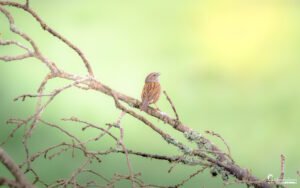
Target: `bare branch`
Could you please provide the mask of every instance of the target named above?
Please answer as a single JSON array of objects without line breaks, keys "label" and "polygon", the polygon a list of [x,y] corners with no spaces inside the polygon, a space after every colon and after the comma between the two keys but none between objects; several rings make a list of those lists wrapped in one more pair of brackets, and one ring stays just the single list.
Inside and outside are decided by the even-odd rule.
[{"label": "bare branch", "polygon": [[279,181],[282,182],[284,178],[284,173],[285,161],[285,157],[282,153],[280,156],[281,157],[280,166],[280,174]]},{"label": "bare branch", "polygon": [[79,119],[75,117],[70,117],[72,118],[64,118],[61,120],[65,121],[69,121],[81,123],[85,124],[86,126],[82,128],[83,131],[88,128],[93,128],[98,129],[104,132],[105,133],[103,133],[98,137],[97,137],[96,141],[100,139],[100,138],[106,134],[107,134],[111,137],[116,141],[118,141],[118,138],[113,135],[113,134],[109,132],[109,130],[112,126],[113,125],[109,125],[107,129],[104,129],[100,127],[95,125],[82,120],[79,120]]},{"label": "bare branch", "polygon": [[13,45],[18,46],[18,47],[23,49],[29,53],[32,54],[35,53],[27,47],[22,44],[19,42],[11,40],[4,40],[0,39],[0,45],[4,46],[7,45]]},{"label": "bare branch", "polygon": [[[0,7],[0,12],[1,12],[5,15],[9,22],[10,28],[11,31],[16,34],[20,36],[24,39],[30,43],[34,50],[34,53],[35,57],[39,59],[46,64],[47,67],[53,72],[58,72],[58,70],[54,63],[49,61],[48,59],[44,58],[44,57],[39,50],[39,49],[33,40],[26,34],[22,32],[15,26],[14,21],[14,20],[11,14],[1,6]],[[6,2],[0,2],[0,6],[1,5]],[[23,6],[22,4],[21,6]]]},{"label": "bare branch", "polygon": [[226,147],[228,151],[228,155],[231,159],[231,153],[229,145],[227,143],[220,134],[213,132],[215,131],[210,131],[208,130],[204,132],[213,136],[215,136],[222,140],[222,141]]},{"label": "bare branch", "polygon": [[193,173],[188,177],[178,184],[177,184],[171,187],[177,188],[182,186],[191,179],[197,175],[201,173],[206,169],[208,168],[206,167],[204,167],[200,169]]},{"label": "bare branch", "polygon": [[29,0],[26,0],[25,6],[28,8],[29,8]]},{"label": "bare branch", "polygon": [[26,54],[28,53],[20,55],[14,56],[2,56],[1,55],[0,60],[5,61],[12,61],[25,59],[34,56],[31,54]]},{"label": "bare branch", "polygon": [[9,187],[15,188],[19,188],[20,186],[20,184],[14,180],[10,180],[6,178],[0,177],[0,185],[6,186],[5,185]]},{"label": "bare branch", "polygon": [[163,92],[165,95],[173,110],[176,117],[176,120],[179,121],[179,117],[177,112],[175,106],[172,101],[168,95],[166,91],[163,91]]},{"label": "bare branch", "polygon": [[122,126],[121,125],[121,120],[125,114],[126,113],[122,111],[119,118],[118,119],[116,123],[116,124],[120,126],[120,135],[119,144],[121,145],[126,157],[127,166],[129,171],[129,174],[132,185],[133,188],[135,187],[134,179],[134,175],[131,165],[130,160],[129,158],[127,149],[124,143],[124,130]]},{"label": "bare branch", "polygon": [[[27,180],[23,173],[19,168],[18,166],[5,151],[1,148],[0,149],[0,161],[11,173],[15,178],[18,185],[18,187],[22,187],[27,188],[33,187]],[[3,184],[7,184],[7,185],[11,184],[11,185],[15,184],[15,183],[4,178],[3,177],[2,182]],[[0,181],[1,183],[1,179]]]},{"label": "bare branch", "polygon": [[[68,40],[50,27],[38,16],[36,12],[32,10],[29,6],[29,0],[28,2],[27,0],[25,5],[13,2],[6,1],[2,1],[1,0],[0,5],[4,5],[11,6],[22,9],[30,14],[36,19],[43,29],[51,34],[55,37],[56,37],[67,45],[72,49],[79,55],[86,67],[91,77],[92,76],[93,78],[93,72],[89,62],[82,51]],[[33,46],[36,52],[37,52],[37,48],[33,42],[32,44]]]}]

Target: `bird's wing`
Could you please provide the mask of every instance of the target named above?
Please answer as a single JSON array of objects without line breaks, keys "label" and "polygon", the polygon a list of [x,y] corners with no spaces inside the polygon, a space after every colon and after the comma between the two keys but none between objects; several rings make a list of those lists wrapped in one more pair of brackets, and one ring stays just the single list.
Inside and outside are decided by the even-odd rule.
[{"label": "bird's wing", "polygon": [[145,101],[143,100],[148,100],[150,104],[151,103],[155,102],[157,101],[160,94],[160,84],[157,82],[146,82],[143,89],[142,96],[142,100]]}]

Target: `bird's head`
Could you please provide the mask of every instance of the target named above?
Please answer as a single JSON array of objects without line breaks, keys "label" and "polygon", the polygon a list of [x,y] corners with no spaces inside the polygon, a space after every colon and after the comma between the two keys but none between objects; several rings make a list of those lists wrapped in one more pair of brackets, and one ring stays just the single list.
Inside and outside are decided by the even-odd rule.
[{"label": "bird's head", "polygon": [[146,77],[145,82],[159,82],[159,79],[160,73],[157,72],[153,72],[151,73]]}]

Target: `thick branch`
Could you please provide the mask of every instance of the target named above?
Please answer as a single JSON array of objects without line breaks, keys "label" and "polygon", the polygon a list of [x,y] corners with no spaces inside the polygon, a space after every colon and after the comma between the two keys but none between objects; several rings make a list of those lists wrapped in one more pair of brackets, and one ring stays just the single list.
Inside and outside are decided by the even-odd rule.
[{"label": "thick branch", "polygon": [[[19,184],[19,187],[29,188],[33,187],[26,179],[26,178],[23,173],[19,168],[18,166],[5,151],[1,148],[0,149],[0,161],[11,173],[15,178],[17,183]],[[5,183],[10,184],[10,183],[14,184],[13,182],[9,181],[5,181],[5,179],[2,179],[2,182]]]}]

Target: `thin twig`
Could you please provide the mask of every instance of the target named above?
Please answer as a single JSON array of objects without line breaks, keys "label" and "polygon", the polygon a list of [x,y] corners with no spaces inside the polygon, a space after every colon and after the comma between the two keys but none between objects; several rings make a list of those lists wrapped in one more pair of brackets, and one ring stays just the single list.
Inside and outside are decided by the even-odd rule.
[{"label": "thin twig", "polygon": [[119,127],[120,133],[120,137],[118,142],[121,146],[125,154],[127,165],[128,169],[131,182],[132,188],[135,188],[134,177],[134,173],[132,169],[131,163],[129,157],[127,149],[124,143],[124,130],[122,126],[121,125],[121,121],[125,114],[124,110],[123,112],[122,110],[121,113],[119,117],[116,122],[117,126],[118,124],[120,128]]},{"label": "thin twig", "polygon": [[284,173],[285,161],[285,157],[282,153],[280,156],[281,157],[280,164],[280,174],[279,181],[282,182],[284,178]]},{"label": "thin twig", "polygon": [[230,148],[229,146],[225,140],[220,134],[214,132],[214,131],[210,131],[208,130],[204,132],[213,136],[215,136],[222,140],[222,141],[226,147],[228,152],[229,157],[231,157],[231,153]]},{"label": "thin twig", "polygon": [[187,178],[183,180],[179,183],[171,187],[178,188],[182,186],[191,179],[197,175],[201,173],[206,169],[208,168],[206,167],[201,167],[203,168],[199,169],[195,172],[190,175],[189,174],[189,178],[188,176]]},{"label": "thin twig", "polygon": [[[91,77],[92,76],[93,78],[93,71],[88,60],[85,56],[83,52],[76,46],[68,40],[53,29],[46,24],[38,15],[38,14],[29,7],[29,1],[27,0],[25,5],[13,2],[6,1],[0,2],[0,5],[4,5],[11,6],[22,9],[32,15],[41,26],[42,28],[51,34],[55,37],[56,37],[71,48],[72,49],[79,55],[87,69]],[[37,48],[34,49],[37,50]]]},{"label": "thin twig", "polygon": [[26,0],[25,6],[28,8],[29,8],[29,0]]},{"label": "thin twig", "polygon": [[164,90],[163,92],[171,106],[176,117],[176,120],[179,121],[179,116],[177,112],[174,104],[171,99],[168,95],[166,91]]}]

